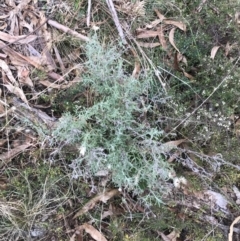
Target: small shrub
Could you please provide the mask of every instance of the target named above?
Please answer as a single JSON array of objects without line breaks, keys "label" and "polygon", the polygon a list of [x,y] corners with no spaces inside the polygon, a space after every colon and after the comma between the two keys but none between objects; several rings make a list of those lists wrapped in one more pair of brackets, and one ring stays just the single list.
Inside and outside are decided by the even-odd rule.
[{"label": "small shrub", "polygon": [[[163,154],[159,147],[161,144],[160,139],[163,133],[163,131],[152,126],[147,117],[152,108],[146,101],[148,92],[151,88],[152,80],[149,78],[142,78],[138,80],[124,74],[124,66],[121,56],[121,52],[115,47],[109,47],[103,48],[95,38],[86,47],[86,51],[87,61],[85,65],[87,72],[83,77],[81,85],[95,94],[92,106],[88,107],[84,106],[76,106],[75,114],[69,113],[64,114],[53,134],[54,139],[53,143],[60,142],[66,145],[73,145],[78,148],[78,157],[72,161],[70,166],[73,170],[72,175],[75,178],[92,178],[100,172],[111,174],[111,179],[114,185],[120,188],[125,188],[132,191],[136,194],[141,194],[148,189],[144,198],[149,200],[153,197],[160,202],[159,194],[165,191],[162,184],[167,180],[170,167],[165,161]],[[78,85],[74,88],[81,88]],[[159,93],[159,88],[155,91]]]}]

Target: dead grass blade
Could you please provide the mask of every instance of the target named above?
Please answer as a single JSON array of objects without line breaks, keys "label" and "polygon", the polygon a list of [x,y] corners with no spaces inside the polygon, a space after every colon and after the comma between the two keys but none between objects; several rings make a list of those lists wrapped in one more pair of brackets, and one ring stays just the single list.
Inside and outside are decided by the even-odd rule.
[{"label": "dead grass blade", "polygon": [[101,201],[105,203],[114,196],[119,195],[120,193],[118,189],[111,189],[113,190],[103,192],[99,194],[93,198],[83,206],[81,210],[74,215],[73,219],[75,219],[85,213],[92,209],[96,204],[97,202]]}]

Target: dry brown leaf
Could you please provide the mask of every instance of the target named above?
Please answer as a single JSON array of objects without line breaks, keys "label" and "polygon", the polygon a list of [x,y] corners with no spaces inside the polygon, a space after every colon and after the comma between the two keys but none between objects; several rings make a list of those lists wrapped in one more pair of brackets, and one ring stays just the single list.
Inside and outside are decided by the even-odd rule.
[{"label": "dry brown leaf", "polygon": [[167,18],[156,9],[154,9],[154,10],[161,22],[165,19]]},{"label": "dry brown leaf", "polygon": [[30,24],[23,20],[21,21],[20,19],[20,26],[23,28],[27,28],[28,30],[28,32],[33,32],[34,30],[32,24],[32,17],[31,20],[31,24]]},{"label": "dry brown leaf", "polygon": [[221,208],[226,210],[227,208],[228,203],[229,203],[227,199],[221,194],[213,191],[211,190],[206,190],[208,191],[204,191],[204,195],[209,197],[209,198],[212,204],[213,203],[214,203]]},{"label": "dry brown leaf", "polygon": [[228,56],[231,49],[231,47],[229,41],[226,43],[225,50],[225,56]]},{"label": "dry brown leaf", "polygon": [[11,71],[9,67],[6,63],[6,62],[0,59],[0,68],[4,71],[8,78],[11,82],[11,83],[16,85],[17,83],[17,82],[13,76]]},{"label": "dry brown leaf", "polygon": [[211,51],[211,57],[209,58],[214,59],[217,52],[220,47],[221,46],[214,46]]},{"label": "dry brown leaf", "polygon": [[5,14],[7,15],[2,15],[1,14],[0,19],[4,19],[8,18],[10,14]]},{"label": "dry brown leaf", "polygon": [[0,180],[0,190],[6,190],[8,185],[7,181],[5,180]]},{"label": "dry brown leaf", "polygon": [[112,210],[107,210],[109,211],[104,211],[101,217],[101,219],[103,219],[109,216],[112,216],[113,214]]},{"label": "dry brown leaf", "polygon": [[8,33],[14,36],[15,34],[16,36],[20,33],[19,32],[18,26],[19,28],[18,21],[17,10],[16,8],[14,9],[10,12],[11,23],[10,24],[10,30],[9,28]]},{"label": "dry brown leaf", "polygon": [[172,20],[164,19],[163,23],[164,22],[166,24],[173,25],[185,32],[186,32],[186,24],[184,24],[184,23],[180,21],[176,21]]},{"label": "dry brown leaf", "polygon": [[180,72],[182,71],[179,65],[179,62],[177,52],[175,52],[174,56],[174,60],[173,69],[177,71],[181,71]]},{"label": "dry brown leaf", "polygon": [[23,90],[16,86],[14,86],[10,83],[8,84],[3,85],[9,90],[9,91],[17,96],[22,99],[22,101],[26,103],[28,106],[28,102],[26,97],[23,91]]},{"label": "dry brown leaf", "polygon": [[160,234],[161,237],[163,241],[171,241],[171,239],[167,237],[164,233],[160,232],[157,233]]},{"label": "dry brown leaf", "polygon": [[34,87],[33,83],[29,76],[30,72],[28,68],[23,66],[19,66],[19,68],[17,65],[18,73],[18,78],[20,83],[24,85],[27,85],[31,87]]},{"label": "dry brown leaf", "polygon": [[135,60],[135,64],[134,69],[132,73],[132,78],[133,76],[136,80],[138,78],[141,70],[141,65],[139,61],[137,60]]},{"label": "dry brown leaf", "polygon": [[140,45],[139,46],[147,48],[154,48],[161,45],[162,44],[155,42],[157,43],[150,43],[140,42],[136,42]]},{"label": "dry brown leaf", "polygon": [[17,13],[25,9],[32,0],[21,0],[21,1],[17,6],[15,10]]},{"label": "dry brown leaf", "polygon": [[[82,228],[81,230],[77,230],[71,237],[69,241],[83,241],[83,234],[84,236],[83,231],[84,231]],[[91,238],[90,241],[93,241]]]},{"label": "dry brown leaf", "polygon": [[3,52],[5,52],[6,55],[9,56],[12,62],[15,61],[16,64],[12,64],[15,65],[26,65],[28,64],[27,61],[23,60],[17,53],[18,52],[16,52],[10,48],[5,44],[1,41],[0,42],[0,48],[1,48]]},{"label": "dry brown leaf", "polygon": [[[8,105],[6,102],[0,99],[0,115],[6,111],[6,109],[5,109]],[[0,88],[0,98],[2,94],[2,91]]]},{"label": "dry brown leaf", "polygon": [[54,45],[53,47],[56,57],[61,69],[62,74],[64,74],[66,70],[63,62],[57,47]]},{"label": "dry brown leaf", "polygon": [[[56,81],[54,82],[61,83],[65,81],[64,76],[62,76],[54,72],[49,72],[47,73],[48,77],[49,77],[54,80]],[[79,82],[81,80],[76,80],[77,81]],[[74,81],[75,81],[76,77],[75,76]]]},{"label": "dry brown leaf", "polygon": [[47,64],[47,67],[48,71],[51,71],[56,69],[57,67],[54,61],[54,60],[51,55],[50,50],[52,49],[52,45],[53,41],[51,32],[49,30],[48,32],[47,23],[47,19],[44,13],[45,12],[40,12],[40,24],[42,25],[41,30],[41,35],[42,35],[44,39],[45,40],[40,42],[40,43],[43,49],[42,54],[43,59],[45,59]]},{"label": "dry brown leaf", "polygon": [[180,53],[179,49],[177,48],[174,42],[174,35],[176,28],[172,28],[169,33],[169,41],[174,48]]},{"label": "dry brown leaf", "polygon": [[240,203],[240,193],[239,189],[235,186],[233,186],[233,190],[237,198],[236,203],[237,204],[239,205]]},{"label": "dry brown leaf", "polygon": [[33,88],[34,86],[32,80],[31,81],[30,77],[26,77],[26,78],[20,80],[20,82]]},{"label": "dry brown leaf", "polygon": [[27,48],[29,52],[29,56],[37,56],[39,59],[41,56],[41,54],[30,44],[29,44],[25,47]]},{"label": "dry brown leaf", "polygon": [[[106,217],[114,215],[113,210],[111,208],[107,211],[104,211],[101,216],[100,218],[101,220],[100,221],[106,218]],[[88,222],[88,223],[92,225],[92,224],[96,222],[95,218],[94,220],[93,218],[92,220]],[[115,214],[116,216],[116,213]]]},{"label": "dry brown leaf", "polygon": [[239,216],[235,218],[230,227],[228,238],[228,241],[232,241],[233,239],[232,240],[233,233],[233,229],[235,224],[239,223],[240,219],[240,216]]},{"label": "dry brown leaf", "polygon": [[31,58],[24,56],[21,54],[15,51],[10,48],[5,44],[1,41],[0,42],[0,48],[2,48],[2,51],[10,57],[11,61],[16,63],[16,60],[19,64],[23,65],[27,65],[28,63],[32,65],[38,69],[45,71],[45,69],[40,65],[42,64],[41,61],[38,62],[31,60]]},{"label": "dry brown leaf", "polygon": [[240,12],[236,12],[235,15],[235,20],[237,24],[240,24]]},{"label": "dry brown leaf", "polygon": [[170,234],[166,235],[164,233],[160,232],[158,232],[161,236],[161,238],[165,241],[177,241],[177,239],[179,236],[179,232],[176,232],[174,229]]},{"label": "dry brown leaf", "polygon": [[17,147],[13,149],[11,149],[8,151],[2,154],[0,154],[0,159],[2,162],[0,163],[0,167],[1,167],[11,161],[12,157],[13,158],[24,151],[33,144],[29,143],[25,143],[27,144],[20,145]]},{"label": "dry brown leaf", "polygon": [[14,112],[15,111],[15,107],[14,106],[12,107],[1,114],[0,113],[0,118],[1,118],[8,115],[9,114]]},{"label": "dry brown leaf", "polygon": [[181,62],[183,60],[184,56],[180,53],[178,53],[180,52],[176,53],[176,57],[178,62]]},{"label": "dry brown leaf", "polygon": [[134,69],[132,73],[132,77],[136,78],[136,80],[139,76],[141,70],[141,66],[138,56],[136,52],[132,47],[131,49],[130,49],[133,55],[135,60],[135,64]]},{"label": "dry brown leaf", "polygon": [[191,80],[194,80],[194,76],[193,76],[190,74],[184,71],[183,72],[184,76]]},{"label": "dry brown leaf", "polygon": [[163,49],[166,50],[167,50],[167,43],[165,39],[163,28],[161,25],[158,29],[157,27],[158,33],[158,37]]},{"label": "dry brown leaf", "polygon": [[119,191],[118,189],[112,189],[112,190],[101,193],[96,196],[89,201],[83,206],[81,210],[76,213],[73,218],[74,219],[75,219],[81,215],[87,212],[95,206],[97,202],[101,201],[105,203],[111,198],[121,193]]},{"label": "dry brown leaf", "polygon": [[85,230],[85,232],[87,232],[91,237],[97,241],[107,241],[107,239],[96,229],[91,225],[87,223],[84,224],[76,228],[77,231]]},{"label": "dry brown leaf", "polygon": [[15,42],[13,43],[27,44],[35,40],[36,40],[37,36],[36,35],[32,35],[26,36],[28,35],[13,36],[9,34],[5,33],[1,31],[0,32],[0,39],[7,42],[11,43]]},{"label": "dry brown leaf", "polygon": [[155,27],[160,23],[163,22],[159,19],[157,19],[155,20],[149,24],[146,25],[147,30],[148,29],[151,29]]},{"label": "dry brown leaf", "polygon": [[5,22],[0,21],[0,29],[3,30],[7,28],[7,23]]},{"label": "dry brown leaf", "polygon": [[70,238],[70,240],[68,241],[75,241],[77,239],[75,239],[77,235],[76,234],[75,232]]},{"label": "dry brown leaf", "polygon": [[178,157],[182,154],[182,151],[176,150],[178,151],[176,151],[169,157],[167,161],[170,163],[172,162]]},{"label": "dry brown leaf", "polygon": [[202,0],[198,7],[196,9],[197,12],[201,12],[202,9],[207,0]]},{"label": "dry brown leaf", "polygon": [[183,62],[187,67],[188,65],[187,60],[185,56],[182,54],[178,52],[177,51],[177,56],[176,57],[178,62]]},{"label": "dry brown leaf", "polygon": [[181,140],[171,141],[167,142],[161,145],[160,148],[163,152],[168,152],[175,148],[182,143],[186,142],[186,139],[179,139]]},{"label": "dry brown leaf", "polygon": [[116,10],[120,12],[124,13],[132,17],[142,16],[145,15],[145,7],[144,9],[145,2],[144,0],[142,1],[136,0],[138,1],[130,1],[132,2],[126,1],[118,1],[118,5],[115,5]]},{"label": "dry brown leaf", "polygon": [[1,103],[0,104],[0,114],[4,113],[5,111],[4,105]]},{"label": "dry brown leaf", "polygon": [[6,59],[7,57],[7,55],[5,54],[0,53],[0,59]]},{"label": "dry brown leaf", "polygon": [[184,55],[181,61],[187,66],[188,66],[188,64],[187,60],[185,56]]},{"label": "dry brown leaf", "polygon": [[144,38],[157,37],[159,33],[158,31],[148,30],[142,30],[142,31],[138,33],[136,37],[137,39]]}]

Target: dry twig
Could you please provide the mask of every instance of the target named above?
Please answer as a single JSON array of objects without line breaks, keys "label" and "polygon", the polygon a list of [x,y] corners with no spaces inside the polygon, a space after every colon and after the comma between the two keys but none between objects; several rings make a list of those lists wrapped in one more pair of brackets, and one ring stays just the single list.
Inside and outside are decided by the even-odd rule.
[{"label": "dry twig", "polygon": [[126,44],[127,42],[125,36],[123,32],[123,30],[119,21],[116,10],[115,9],[114,5],[112,1],[113,0],[106,0],[108,7],[111,13],[113,19],[118,31],[123,43]]}]

